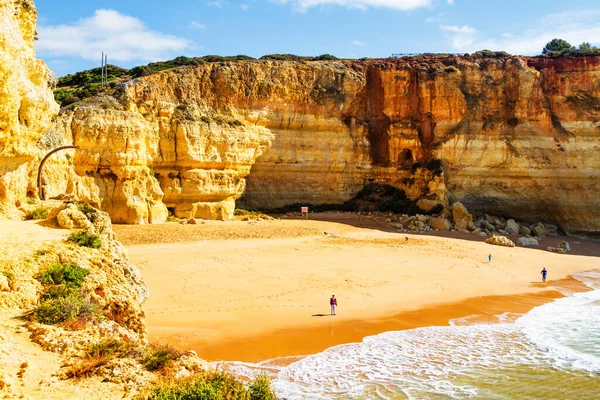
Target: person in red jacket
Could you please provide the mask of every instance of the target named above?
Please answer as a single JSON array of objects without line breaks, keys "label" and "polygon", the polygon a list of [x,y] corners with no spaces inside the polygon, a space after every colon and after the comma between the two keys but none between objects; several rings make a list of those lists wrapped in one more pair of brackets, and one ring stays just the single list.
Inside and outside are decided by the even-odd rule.
[{"label": "person in red jacket", "polygon": [[333,294],[330,300],[331,310],[331,315],[336,315],[336,312],[337,300]]}]

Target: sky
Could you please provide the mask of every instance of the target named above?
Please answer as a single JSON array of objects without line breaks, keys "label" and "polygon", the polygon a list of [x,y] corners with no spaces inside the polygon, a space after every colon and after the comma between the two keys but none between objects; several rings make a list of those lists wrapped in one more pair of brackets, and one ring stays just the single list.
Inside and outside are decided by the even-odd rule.
[{"label": "sky", "polygon": [[282,53],[311,56],[329,53],[341,58],[388,57],[394,53],[470,53],[481,49],[504,50],[513,54],[528,55],[539,54],[545,43],[557,36],[577,45],[584,41],[600,46],[600,2],[596,0],[416,0],[123,0],[86,1],[78,0],[35,0],[39,15],[36,48],[38,57],[43,58],[59,77],[71,73],[100,66],[101,52],[106,51],[110,64],[126,68],[181,56],[226,55],[244,54],[257,58],[265,54]]}]

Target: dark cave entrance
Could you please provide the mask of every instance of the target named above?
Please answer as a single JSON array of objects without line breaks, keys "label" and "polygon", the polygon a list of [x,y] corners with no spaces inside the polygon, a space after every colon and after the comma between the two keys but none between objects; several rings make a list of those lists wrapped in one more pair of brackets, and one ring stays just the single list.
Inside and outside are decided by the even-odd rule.
[{"label": "dark cave entrance", "polygon": [[398,156],[398,164],[400,168],[406,169],[410,169],[414,163],[414,158],[411,150],[409,149],[404,149]]}]

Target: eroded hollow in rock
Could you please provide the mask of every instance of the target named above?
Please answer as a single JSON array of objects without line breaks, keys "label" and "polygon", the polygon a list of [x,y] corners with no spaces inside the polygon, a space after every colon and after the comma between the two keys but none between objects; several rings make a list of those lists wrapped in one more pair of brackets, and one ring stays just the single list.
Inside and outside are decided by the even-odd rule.
[{"label": "eroded hollow in rock", "polygon": [[389,136],[388,131],[391,121],[386,117],[369,122],[369,140],[371,147],[371,156],[373,165],[387,166],[390,162]]},{"label": "eroded hollow in rock", "polygon": [[406,169],[410,169],[414,163],[414,158],[411,150],[409,149],[404,149],[398,156],[398,164],[400,168]]}]

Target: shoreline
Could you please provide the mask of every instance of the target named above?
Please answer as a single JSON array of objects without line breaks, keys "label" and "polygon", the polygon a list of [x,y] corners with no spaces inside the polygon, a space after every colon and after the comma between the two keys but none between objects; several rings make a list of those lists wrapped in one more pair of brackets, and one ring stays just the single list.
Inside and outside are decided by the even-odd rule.
[{"label": "shoreline", "polygon": [[[140,268],[152,294],[144,306],[151,340],[165,342],[183,349],[193,349],[205,360],[253,362],[281,357],[313,354],[339,344],[359,341],[365,337],[388,331],[447,324],[448,320],[481,314],[493,321],[495,314],[527,312],[534,307],[563,296],[559,292],[548,288],[557,286],[561,290],[582,291],[588,288],[574,279],[566,279],[572,272],[596,269],[600,244],[590,241],[572,244],[575,255],[564,255],[523,247],[508,248],[484,244],[480,238],[398,233],[358,226],[365,221],[340,222],[322,221],[275,220],[262,222],[212,221],[194,226],[172,224],[165,226],[116,226],[116,234],[127,245],[131,259]],[[328,300],[332,293],[338,298],[338,317],[314,316],[329,313]],[[551,271],[547,286],[536,282],[542,265]],[[550,245],[564,238],[551,237],[544,240]],[[493,253],[493,263],[487,263],[487,253]],[[328,237],[322,232],[334,232],[336,237]]]},{"label": "shoreline", "polygon": [[530,293],[475,297],[456,302],[438,304],[383,317],[361,320],[336,319],[327,315],[320,318],[328,320],[326,325],[315,327],[292,327],[261,335],[230,341],[207,344],[203,342],[187,342],[187,348],[193,348],[202,358],[212,362],[221,362],[226,363],[235,362],[254,363],[289,357],[292,362],[304,357],[321,352],[332,347],[361,341],[366,337],[393,331],[398,331],[437,326],[450,326],[451,320],[468,319],[468,325],[507,322],[498,320],[499,315],[514,314],[506,318],[511,321],[539,306],[564,297],[560,290],[568,290],[569,295],[593,290],[576,279],[568,275],[566,278],[550,281],[544,286],[542,291]]}]

